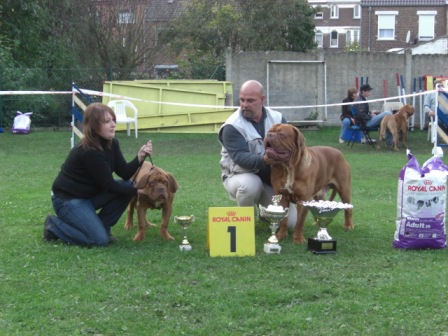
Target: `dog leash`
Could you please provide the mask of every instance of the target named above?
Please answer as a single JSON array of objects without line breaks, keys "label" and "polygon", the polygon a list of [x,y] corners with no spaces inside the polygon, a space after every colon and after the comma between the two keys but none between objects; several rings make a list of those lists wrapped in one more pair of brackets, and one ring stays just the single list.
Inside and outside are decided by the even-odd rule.
[{"label": "dog leash", "polygon": [[[151,167],[152,170],[154,166],[151,156],[152,155],[146,154],[145,154],[144,158],[141,163],[140,163],[138,168],[131,181],[134,183],[135,183],[135,179],[137,176],[141,168],[147,157],[148,157],[150,161],[152,166]],[[147,143],[150,141],[151,141],[150,139]]]}]

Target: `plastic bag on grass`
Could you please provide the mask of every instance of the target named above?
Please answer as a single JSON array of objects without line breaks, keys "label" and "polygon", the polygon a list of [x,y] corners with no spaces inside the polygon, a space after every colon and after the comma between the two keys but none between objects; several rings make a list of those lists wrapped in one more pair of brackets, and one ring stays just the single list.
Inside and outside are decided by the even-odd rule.
[{"label": "plastic bag on grass", "polygon": [[397,209],[396,230],[394,236],[393,247],[405,249],[423,249],[430,248],[437,249],[446,247],[446,229],[445,225],[446,193],[446,187],[448,168],[439,157],[433,157],[420,166],[417,160],[412,154],[408,154],[409,161],[402,169],[398,178]]},{"label": "plastic bag on grass", "polygon": [[33,113],[34,112],[29,112],[23,113],[19,111],[17,111],[11,131],[14,134],[28,134],[30,131],[30,127],[31,121],[30,117]]}]

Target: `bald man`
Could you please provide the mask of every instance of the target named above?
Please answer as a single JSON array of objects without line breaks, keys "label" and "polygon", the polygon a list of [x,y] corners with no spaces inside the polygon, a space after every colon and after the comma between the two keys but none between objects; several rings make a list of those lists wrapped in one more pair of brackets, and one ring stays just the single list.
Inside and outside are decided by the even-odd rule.
[{"label": "bald man", "polygon": [[[267,132],[273,124],[286,123],[285,118],[278,112],[264,106],[265,98],[263,86],[257,81],[250,80],[241,85],[239,97],[240,106],[225,122],[220,129],[218,139],[222,145],[220,165],[223,184],[231,199],[236,200],[238,206],[255,206],[262,205],[266,207],[272,203],[273,190],[270,179],[270,166],[266,165],[264,159],[265,150],[263,142]],[[295,212],[290,209],[288,223],[290,227],[295,225]]]}]

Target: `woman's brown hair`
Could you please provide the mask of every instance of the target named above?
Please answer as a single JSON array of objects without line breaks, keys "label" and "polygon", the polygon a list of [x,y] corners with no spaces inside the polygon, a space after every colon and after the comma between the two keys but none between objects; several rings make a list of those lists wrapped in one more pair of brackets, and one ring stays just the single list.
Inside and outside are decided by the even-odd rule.
[{"label": "woman's brown hair", "polygon": [[358,93],[358,89],[355,87],[351,87],[353,88],[349,88],[347,94],[347,98],[352,99],[352,95],[356,93],[356,94]]},{"label": "woman's brown hair", "polygon": [[[112,117],[115,123],[116,121],[116,116],[114,112],[111,108],[106,105],[99,103],[93,103],[88,106],[84,112],[83,119],[83,129],[82,129],[84,136],[80,143],[81,146],[87,149],[97,149],[102,150],[101,141],[102,137],[98,134],[101,126],[101,124],[105,122],[105,114],[109,113]],[[110,149],[112,141],[109,141],[108,145]]]}]

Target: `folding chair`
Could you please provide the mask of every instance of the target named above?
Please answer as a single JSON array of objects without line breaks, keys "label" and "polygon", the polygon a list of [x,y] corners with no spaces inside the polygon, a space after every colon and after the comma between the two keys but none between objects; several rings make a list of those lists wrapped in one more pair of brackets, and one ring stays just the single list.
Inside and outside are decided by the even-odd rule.
[{"label": "folding chair", "polygon": [[[353,145],[359,134],[361,132],[367,142],[374,148],[374,143],[369,134],[369,132],[374,131],[378,131],[379,127],[368,127],[364,125],[353,125],[348,128],[353,131],[350,139],[347,144],[349,147],[350,143],[352,148],[354,146]],[[350,107],[351,112],[355,119],[358,112],[356,107],[352,105]]]}]

